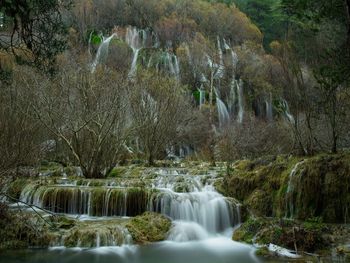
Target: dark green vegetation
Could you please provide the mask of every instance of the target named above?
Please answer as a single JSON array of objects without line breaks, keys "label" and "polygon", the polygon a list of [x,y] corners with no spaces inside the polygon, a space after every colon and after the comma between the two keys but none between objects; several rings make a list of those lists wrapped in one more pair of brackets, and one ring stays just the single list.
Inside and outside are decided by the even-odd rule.
[{"label": "dark green vegetation", "polygon": [[3,0],[0,5],[0,12],[3,16],[0,32],[1,32],[0,49],[11,52],[19,63],[27,63],[32,64],[44,71],[52,73],[55,67],[56,56],[65,50],[67,43],[66,34],[67,36],[67,28],[62,18],[65,8],[69,7],[71,1],[43,0],[33,0],[29,1],[11,0]]}]

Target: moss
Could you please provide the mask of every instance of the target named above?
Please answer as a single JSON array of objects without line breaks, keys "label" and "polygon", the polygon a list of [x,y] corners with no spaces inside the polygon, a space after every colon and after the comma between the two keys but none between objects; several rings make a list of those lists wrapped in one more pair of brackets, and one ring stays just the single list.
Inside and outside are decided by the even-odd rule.
[{"label": "moss", "polygon": [[52,234],[49,231],[48,227],[34,215],[29,214],[25,213],[15,213],[9,212],[6,216],[0,219],[0,248],[5,249],[14,249],[18,248],[39,247],[44,248],[48,247],[53,238]]},{"label": "moss", "polygon": [[322,235],[329,230],[326,228],[307,228],[298,222],[296,221],[277,219],[269,218],[271,219],[261,218],[251,218],[244,223],[243,223],[239,229],[234,232],[233,240],[249,243],[255,242],[262,245],[266,245],[271,243],[294,250],[296,246],[301,251],[313,252],[319,249],[326,248],[329,244],[329,240]]},{"label": "moss", "polygon": [[62,216],[56,216],[58,217],[53,217],[53,222],[58,229],[69,229],[73,228],[76,224],[76,221],[70,218],[69,218]]},{"label": "moss", "polygon": [[171,226],[171,221],[166,217],[162,215],[155,213],[147,212],[142,215],[134,218],[129,221],[126,226],[131,234],[134,241],[138,244],[145,244],[151,242],[155,242],[165,240],[168,232]]},{"label": "moss", "polygon": [[[269,216],[282,217],[287,215],[303,220],[314,217],[322,217],[325,222],[336,223],[341,223],[346,221],[350,216],[350,154],[328,155],[325,154],[307,158],[301,163],[303,159],[296,157],[281,155],[283,156],[261,158],[254,160],[245,160],[236,162],[233,169],[230,174],[226,175],[221,183],[217,183],[216,187],[221,193],[236,198],[241,202],[247,205],[250,210],[257,215],[262,216]],[[290,177],[291,171],[295,168],[297,163],[300,163],[298,167],[290,181]],[[291,181],[294,190],[287,194],[288,185]]]},{"label": "moss", "polygon": [[28,182],[28,180],[24,178],[17,178],[16,180],[11,183],[10,184],[7,190],[7,194],[13,198],[18,199],[19,199],[22,191]]},{"label": "moss", "polygon": [[263,247],[259,248],[256,252],[256,254],[257,256],[266,257],[270,256],[270,253],[267,247]]},{"label": "moss", "polygon": [[233,240],[243,242],[250,244],[252,244],[254,238],[258,232],[262,227],[264,223],[262,220],[254,218],[249,218],[245,223],[241,225],[241,227],[234,232],[233,236]]},{"label": "moss", "polygon": [[125,172],[127,168],[125,167],[116,167],[114,168],[113,168],[109,174],[108,173],[107,177],[112,178],[119,177],[125,174]]},{"label": "moss", "polygon": [[255,214],[259,216],[271,216],[272,214],[272,199],[270,194],[262,190],[257,189],[250,195],[245,203],[253,212]]},{"label": "moss", "polygon": [[62,176],[63,168],[64,167],[60,164],[55,162],[42,162],[39,168],[39,172],[43,174],[48,174],[54,176]]}]

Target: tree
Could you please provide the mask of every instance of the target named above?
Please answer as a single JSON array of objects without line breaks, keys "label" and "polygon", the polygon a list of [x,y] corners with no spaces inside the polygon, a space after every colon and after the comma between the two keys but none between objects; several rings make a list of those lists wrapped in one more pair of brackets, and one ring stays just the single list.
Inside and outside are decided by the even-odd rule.
[{"label": "tree", "polygon": [[[12,172],[17,170],[21,166],[26,166],[35,164],[38,160],[40,156],[40,131],[41,125],[37,122],[33,121],[28,118],[27,113],[31,111],[31,101],[27,100],[21,101],[17,99],[23,95],[23,89],[8,84],[6,85],[0,85],[0,131],[1,129],[0,138],[0,177],[17,174]],[[20,69],[24,71],[28,70],[25,67]]]},{"label": "tree", "polygon": [[[344,130],[347,117],[350,106],[349,100],[350,96],[350,72],[347,65],[337,64],[332,61],[323,65],[314,73],[318,84],[317,87],[319,91],[319,99],[318,103],[320,106],[322,112],[327,118],[331,133],[331,151],[336,154],[338,150],[339,141],[344,134]],[[339,63],[339,58],[337,59],[338,54],[334,54],[333,58],[335,58]]]},{"label": "tree", "polygon": [[126,109],[127,103],[125,82],[121,76],[115,72],[108,70],[100,71],[92,74],[87,70],[73,70],[68,67],[52,80],[45,78],[35,78],[25,75],[13,85],[22,86],[26,94],[20,99],[25,100],[31,100],[32,111],[28,113],[34,120],[38,120],[51,134],[53,138],[67,149],[68,161],[80,166],[86,178],[100,178],[104,176],[115,166],[122,148],[127,138],[128,132]]},{"label": "tree", "polygon": [[0,32],[0,50],[2,49],[13,53],[19,62],[24,62],[33,64],[38,67],[47,71],[52,72],[56,56],[66,48],[66,26],[63,20],[62,15],[64,9],[69,7],[71,0],[24,0],[1,0],[0,12],[4,14],[6,23],[5,31]]},{"label": "tree", "polygon": [[284,22],[282,18],[281,8],[279,6],[281,0],[248,0],[240,1],[242,0],[237,0],[237,4],[239,8],[251,18],[253,22],[257,25],[264,35],[264,39],[263,41],[265,49],[269,50],[269,44],[274,40],[279,40],[283,37],[284,29]]},{"label": "tree", "polygon": [[183,95],[184,89],[178,85],[174,79],[163,77],[157,74],[148,72],[145,72],[139,76],[133,86],[133,90],[130,93],[130,103],[132,118],[135,129],[135,136],[139,138],[144,152],[146,154],[149,165],[153,165],[155,158],[162,156],[166,152],[166,148],[176,144],[181,131],[181,127],[189,122],[186,115],[186,111],[190,108]]}]

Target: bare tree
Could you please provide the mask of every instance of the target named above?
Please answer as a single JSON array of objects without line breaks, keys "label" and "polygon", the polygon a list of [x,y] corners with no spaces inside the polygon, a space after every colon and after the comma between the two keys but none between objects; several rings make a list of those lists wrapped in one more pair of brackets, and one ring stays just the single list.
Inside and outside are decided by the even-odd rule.
[{"label": "bare tree", "polygon": [[33,78],[24,75],[16,84],[23,87],[26,91],[26,96],[21,99],[32,99],[32,111],[30,115],[35,120],[39,120],[54,137],[57,141],[62,143],[68,150],[70,160],[81,167],[85,177],[92,178],[98,178],[102,177],[116,164],[119,153],[126,139],[128,127],[126,123],[126,117],[125,113],[127,104],[125,98],[125,85],[122,77],[115,72],[104,70],[92,74],[87,70],[80,69],[73,71],[69,67],[52,80]]},{"label": "bare tree", "polygon": [[133,87],[134,90],[130,93],[130,102],[132,118],[135,126],[136,135],[140,140],[150,165],[154,165],[154,159],[160,156],[160,154],[165,152],[166,148],[175,143],[181,132],[181,126],[186,124],[189,120],[185,114],[189,107],[183,94],[183,87],[178,86],[174,79],[163,77],[159,75],[145,72],[140,74]]},{"label": "bare tree", "polygon": [[15,171],[18,167],[26,165],[31,165],[36,162],[39,156],[39,140],[38,136],[40,133],[40,125],[36,122],[28,119],[26,113],[30,112],[30,101],[27,100],[20,102],[17,99],[20,95],[21,90],[3,82],[0,82],[1,86],[0,91],[0,154],[0,176],[7,175],[12,171]]},{"label": "bare tree", "polygon": [[254,118],[246,119],[242,124],[234,123],[227,127],[221,135],[217,147],[217,153],[220,159],[227,162],[229,169],[232,162],[239,159],[246,158],[255,158],[266,155],[275,155],[284,153],[288,153],[291,151],[292,143],[292,133],[290,132],[289,125],[283,121],[277,122],[267,122]]}]

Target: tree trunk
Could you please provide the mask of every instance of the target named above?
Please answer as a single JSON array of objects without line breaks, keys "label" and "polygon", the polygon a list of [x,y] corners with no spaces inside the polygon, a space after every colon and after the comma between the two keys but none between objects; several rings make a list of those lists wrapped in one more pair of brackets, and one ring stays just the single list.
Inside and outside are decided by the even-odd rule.
[{"label": "tree trunk", "polygon": [[150,153],[149,155],[148,162],[149,167],[150,166],[154,166],[154,161],[153,154]]}]

